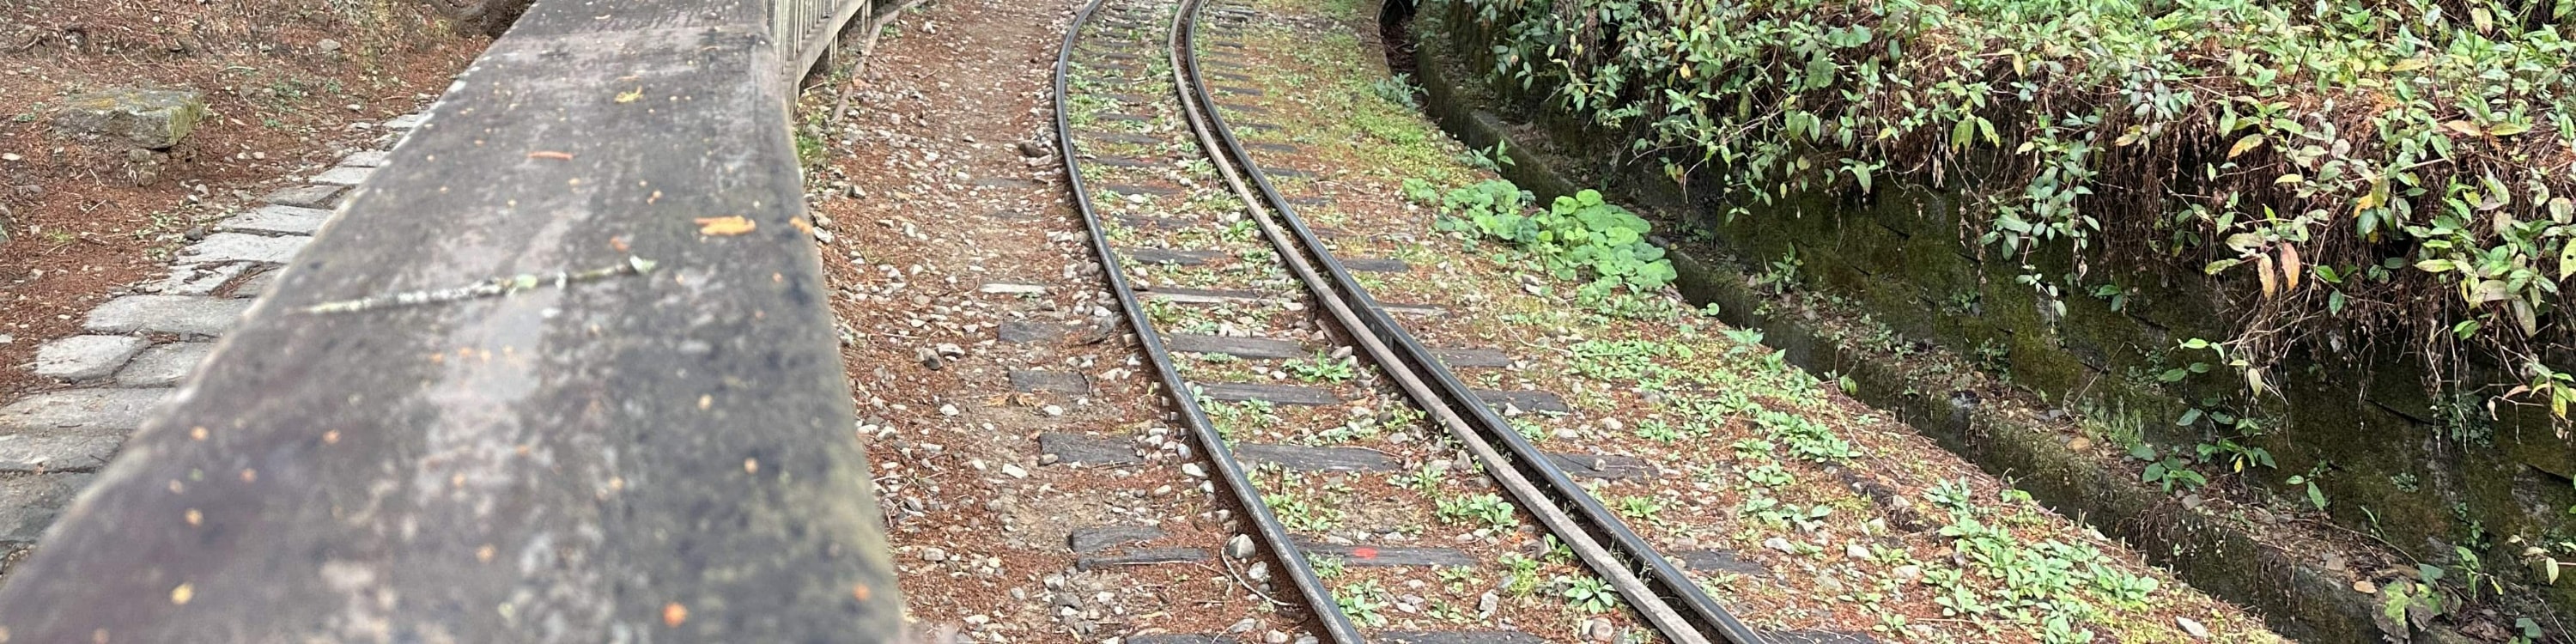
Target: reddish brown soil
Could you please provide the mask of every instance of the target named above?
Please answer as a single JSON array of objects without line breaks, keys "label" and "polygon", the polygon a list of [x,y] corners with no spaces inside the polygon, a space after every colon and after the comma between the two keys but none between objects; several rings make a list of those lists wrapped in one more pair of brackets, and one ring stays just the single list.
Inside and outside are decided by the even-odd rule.
[{"label": "reddish brown soil", "polygon": [[[454,33],[433,19],[421,0],[355,3],[314,0],[226,0],[211,2],[148,2],[137,0],[23,0],[0,4],[0,152],[17,158],[0,157],[0,225],[13,240],[0,247],[0,338],[0,402],[59,385],[38,380],[23,369],[41,343],[76,333],[86,311],[127,284],[160,277],[167,258],[199,225],[249,205],[285,176],[318,170],[383,133],[363,126],[414,111],[431,99],[488,41],[480,36]],[[168,152],[130,158],[128,145],[67,139],[51,127],[52,110],[70,96],[107,87],[191,88],[203,92],[211,113],[183,143]],[[331,7],[355,4],[377,7],[375,18],[354,18]],[[337,52],[319,47],[324,39],[337,40]]]}]

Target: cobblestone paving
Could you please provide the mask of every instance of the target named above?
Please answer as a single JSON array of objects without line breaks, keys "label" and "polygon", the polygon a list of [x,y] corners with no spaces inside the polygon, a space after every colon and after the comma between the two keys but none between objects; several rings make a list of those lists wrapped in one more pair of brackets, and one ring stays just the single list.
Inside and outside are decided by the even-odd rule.
[{"label": "cobblestone paving", "polygon": [[60,339],[40,347],[31,368],[37,376],[69,383],[74,388],[35,394],[0,404],[0,577],[4,577],[80,490],[117,451],[122,442],[212,350],[217,339],[232,326],[327,219],[344,194],[387,162],[387,150],[423,121],[419,114],[388,120],[376,148],[351,153],[338,164],[266,196],[260,206],[221,221],[176,256],[168,278],[135,286],[88,312],[82,335]]}]

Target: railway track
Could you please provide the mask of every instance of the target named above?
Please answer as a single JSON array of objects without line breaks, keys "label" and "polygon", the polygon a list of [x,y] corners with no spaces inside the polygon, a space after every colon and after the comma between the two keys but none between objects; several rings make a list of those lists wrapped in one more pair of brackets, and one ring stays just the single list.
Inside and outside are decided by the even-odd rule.
[{"label": "railway track", "polygon": [[[1438,316],[1437,308],[1379,302],[1353,272],[1403,268],[1401,259],[1336,256],[1323,238],[1331,232],[1308,226],[1234,132],[1237,127],[1274,131],[1279,126],[1226,118],[1257,109],[1220,99],[1259,91],[1216,82],[1238,77],[1240,43],[1224,34],[1255,17],[1251,10],[1191,0],[1175,3],[1099,0],[1080,10],[1059,51],[1055,81],[1058,142],[1076,199],[1114,292],[1190,432],[1214,465],[1209,477],[1243,508],[1268,554],[1324,639],[1339,642],[1535,637],[1556,641],[1651,633],[1666,642],[1764,643],[1581,486],[1561,463],[1583,464],[1585,455],[1545,453],[1514,429],[1504,413],[1564,406],[1553,392],[1477,390],[1452,370],[1495,366],[1497,348],[1428,346],[1408,331],[1399,316]],[[1501,615],[1516,631],[1444,634],[1386,630],[1380,612],[1390,592],[1359,568],[1431,565],[1518,580],[1546,570],[1604,614],[1578,623]],[[1455,527],[1445,537],[1380,530],[1384,524],[1421,524],[1426,519]],[[1475,609],[1481,622],[1496,622],[1491,599]],[[1307,173],[1283,168],[1277,174],[1303,179]]]}]

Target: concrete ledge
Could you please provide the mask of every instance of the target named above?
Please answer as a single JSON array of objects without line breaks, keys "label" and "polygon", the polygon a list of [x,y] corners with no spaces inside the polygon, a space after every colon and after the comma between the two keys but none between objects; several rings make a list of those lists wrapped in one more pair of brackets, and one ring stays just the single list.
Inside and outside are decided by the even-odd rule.
[{"label": "concrete ledge", "polygon": [[[803,197],[769,3],[699,0],[543,1],[486,52],[386,164],[354,188],[310,244],[294,254],[272,290],[66,511],[0,593],[0,638],[12,641],[892,641],[900,605],[831,323],[817,250],[798,225]],[[736,217],[757,227],[702,232],[701,219]]]}]

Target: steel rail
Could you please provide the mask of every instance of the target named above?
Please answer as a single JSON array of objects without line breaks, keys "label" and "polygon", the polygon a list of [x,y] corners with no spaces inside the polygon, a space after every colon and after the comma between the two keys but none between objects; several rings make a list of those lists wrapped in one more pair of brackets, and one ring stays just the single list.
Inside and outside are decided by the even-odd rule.
[{"label": "steel rail", "polygon": [[[1336,288],[1305,254],[1291,244],[1289,234],[1268,218],[1254,212],[1254,221],[1319,302],[1401,389],[1469,451],[1479,464],[1506,492],[1593,570],[1600,573],[1622,597],[1650,597],[1651,589],[1542,490],[1532,484],[1522,466],[1495,449],[1487,437],[1435,391],[1397,355],[1382,335],[1357,331],[1370,327],[1349,302],[1334,295]],[[1634,603],[1630,605],[1659,630],[1681,644],[1707,644],[1707,640],[1662,602]],[[1192,127],[1210,149],[1221,149],[1234,142],[1230,139],[1221,141],[1213,122],[1206,117],[1215,111],[1212,102],[1184,101]],[[1262,198],[1245,185],[1239,159],[1211,155],[1222,177],[1246,204],[1262,203]],[[1176,61],[1175,77],[1185,93],[1206,97],[1193,56],[1185,66]],[[1194,17],[1202,1],[1188,0],[1183,10]],[[1195,36],[1195,19],[1182,28],[1184,41]]]},{"label": "steel rail", "polygon": [[[1370,332],[1354,334],[1426,409],[1442,412],[1444,420],[1469,420],[1472,428],[1452,428],[1474,450],[1490,439],[1503,443],[1514,457],[1505,461],[1512,473],[1495,472],[1500,479],[1534,478],[1546,483],[1548,493],[1574,508],[1582,526],[1559,526],[1550,517],[1557,504],[1542,498],[1525,498],[1523,503],[1570,544],[1608,542],[1625,562],[1615,561],[1597,551],[1583,558],[1615,585],[1623,587],[1622,596],[1675,641],[1704,641],[1711,635],[1731,644],[1764,644],[1768,641],[1732,615],[1516,431],[1375,301],[1276,189],[1230,129],[1198,70],[1193,39],[1197,17],[1206,0],[1184,0],[1181,39],[1174,48],[1187,68],[1175,67],[1183,76],[1184,101],[1196,112],[1204,112],[1209,131],[1202,138],[1224,158],[1218,166],[1241,168],[1258,195],[1245,195],[1278,214],[1293,242],[1273,233],[1272,242],[1303,272],[1310,257],[1329,285],[1309,280],[1310,288],[1339,315],[1358,313],[1358,325],[1345,318],[1345,328]],[[1434,391],[1417,390],[1416,377],[1437,385]],[[1266,235],[1277,229],[1265,219],[1261,219]]]},{"label": "steel rail", "polygon": [[1336,644],[1360,644],[1364,640],[1266,502],[1196,400],[1192,387],[1177,370],[1170,354],[1133,289],[1108,238],[1107,231],[1086,188],[1071,127],[1069,84],[1071,58],[1084,27],[1105,0],[1090,0],[1072,19],[1056,58],[1053,82],[1056,139],[1071,191],[1109,285],[1196,442],[1252,523],[1272,555],[1277,559],[1330,640]]}]

